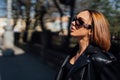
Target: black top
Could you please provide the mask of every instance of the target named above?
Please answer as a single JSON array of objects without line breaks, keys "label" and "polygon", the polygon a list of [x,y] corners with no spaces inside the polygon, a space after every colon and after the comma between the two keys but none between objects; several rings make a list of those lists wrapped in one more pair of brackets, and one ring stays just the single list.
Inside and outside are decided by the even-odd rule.
[{"label": "black top", "polygon": [[71,69],[73,65],[68,61],[65,66],[64,68],[68,71],[67,72]]},{"label": "black top", "polygon": [[73,65],[69,62],[69,59],[64,67],[63,66],[64,72],[64,76],[63,80],[64,80],[71,69]]}]

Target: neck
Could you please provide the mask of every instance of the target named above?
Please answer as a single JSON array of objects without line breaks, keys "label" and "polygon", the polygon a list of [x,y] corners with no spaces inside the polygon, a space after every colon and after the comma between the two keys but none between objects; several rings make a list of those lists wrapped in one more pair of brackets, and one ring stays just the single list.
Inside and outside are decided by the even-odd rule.
[{"label": "neck", "polygon": [[78,41],[79,45],[79,48],[78,53],[81,54],[85,51],[89,44],[89,40],[85,39],[80,40]]}]

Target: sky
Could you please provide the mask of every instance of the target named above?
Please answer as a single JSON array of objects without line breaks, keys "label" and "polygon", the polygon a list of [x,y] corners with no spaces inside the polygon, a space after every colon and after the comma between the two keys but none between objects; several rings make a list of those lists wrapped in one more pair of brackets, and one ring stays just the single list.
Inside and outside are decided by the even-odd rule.
[{"label": "sky", "polygon": [[0,0],[0,17],[2,17],[6,16],[6,7],[7,7],[5,2],[4,1],[6,0]]}]

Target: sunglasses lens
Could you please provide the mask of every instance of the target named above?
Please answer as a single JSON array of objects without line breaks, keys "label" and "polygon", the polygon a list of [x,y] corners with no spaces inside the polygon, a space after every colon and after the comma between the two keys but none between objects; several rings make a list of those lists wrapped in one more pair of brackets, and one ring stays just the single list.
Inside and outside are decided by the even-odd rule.
[{"label": "sunglasses lens", "polygon": [[80,19],[76,19],[76,21],[75,21],[77,26],[79,26],[79,27],[83,25],[85,23]]},{"label": "sunglasses lens", "polygon": [[75,24],[77,28],[84,27],[89,29],[90,27],[91,29],[91,25],[88,25],[83,22],[85,21],[81,21],[83,20],[79,18],[77,19],[78,18],[73,18],[72,22],[73,21],[75,21]]},{"label": "sunglasses lens", "polygon": [[85,23],[81,20],[79,20],[79,25],[83,25]]}]

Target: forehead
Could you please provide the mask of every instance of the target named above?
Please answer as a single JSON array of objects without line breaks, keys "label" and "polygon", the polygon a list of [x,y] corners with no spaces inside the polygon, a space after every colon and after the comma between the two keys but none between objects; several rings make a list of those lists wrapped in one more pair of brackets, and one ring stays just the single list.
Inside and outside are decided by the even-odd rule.
[{"label": "forehead", "polygon": [[81,17],[83,20],[88,21],[90,19],[90,15],[88,11],[83,11],[79,13],[76,15],[77,18]]}]

